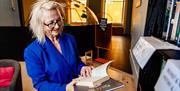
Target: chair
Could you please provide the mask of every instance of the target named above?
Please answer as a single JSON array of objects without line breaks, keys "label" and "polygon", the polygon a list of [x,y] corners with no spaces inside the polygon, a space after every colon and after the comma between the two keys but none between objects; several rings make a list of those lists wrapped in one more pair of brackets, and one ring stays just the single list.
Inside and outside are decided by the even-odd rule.
[{"label": "chair", "polygon": [[84,56],[81,57],[81,60],[87,65],[92,65],[93,63],[93,51],[91,50],[87,51],[86,51]]},{"label": "chair", "polygon": [[13,77],[11,81],[10,86],[6,87],[2,87],[1,86],[0,91],[22,91],[22,87],[21,72],[21,68],[19,62],[15,60],[9,59],[1,59],[0,62],[0,67],[14,67],[15,68],[14,71]]}]

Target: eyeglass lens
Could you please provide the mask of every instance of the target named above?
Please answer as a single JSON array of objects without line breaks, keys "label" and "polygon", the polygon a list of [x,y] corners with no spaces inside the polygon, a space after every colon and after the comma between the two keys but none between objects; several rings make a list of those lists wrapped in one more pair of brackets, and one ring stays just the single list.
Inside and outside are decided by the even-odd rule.
[{"label": "eyeglass lens", "polygon": [[51,29],[53,29],[57,23],[59,27],[61,25],[63,21],[61,20],[55,20],[53,21],[48,24],[44,24],[47,26]]}]

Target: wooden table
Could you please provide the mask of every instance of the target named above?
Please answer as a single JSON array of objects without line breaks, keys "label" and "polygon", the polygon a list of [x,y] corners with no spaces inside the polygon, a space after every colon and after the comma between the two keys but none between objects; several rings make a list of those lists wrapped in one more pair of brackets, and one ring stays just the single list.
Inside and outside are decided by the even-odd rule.
[{"label": "wooden table", "polygon": [[134,81],[133,76],[125,72],[119,70],[112,67],[109,67],[108,69],[108,73],[112,79],[116,80],[123,83],[124,85],[126,85],[121,88],[114,91],[136,91],[135,87],[136,89]]}]

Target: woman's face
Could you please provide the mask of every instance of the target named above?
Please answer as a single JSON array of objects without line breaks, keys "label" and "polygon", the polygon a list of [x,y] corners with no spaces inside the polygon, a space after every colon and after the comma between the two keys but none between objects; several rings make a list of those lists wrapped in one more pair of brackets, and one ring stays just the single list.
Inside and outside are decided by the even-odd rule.
[{"label": "woman's face", "polygon": [[64,24],[62,16],[60,15],[56,9],[51,9],[53,10],[47,10],[43,12],[43,21],[44,25],[43,23],[44,27],[43,26],[45,33],[48,37],[55,37],[64,30],[63,29]]}]

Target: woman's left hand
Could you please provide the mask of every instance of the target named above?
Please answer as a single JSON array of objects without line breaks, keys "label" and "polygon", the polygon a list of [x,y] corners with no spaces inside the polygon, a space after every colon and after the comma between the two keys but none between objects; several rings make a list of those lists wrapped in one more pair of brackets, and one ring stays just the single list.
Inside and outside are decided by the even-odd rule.
[{"label": "woman's left hand", "polygon": [[80,75],[83,77],[90,77],[91,75],[92,69],[95,67],[91,66],[83,66],[81,69]]}]

